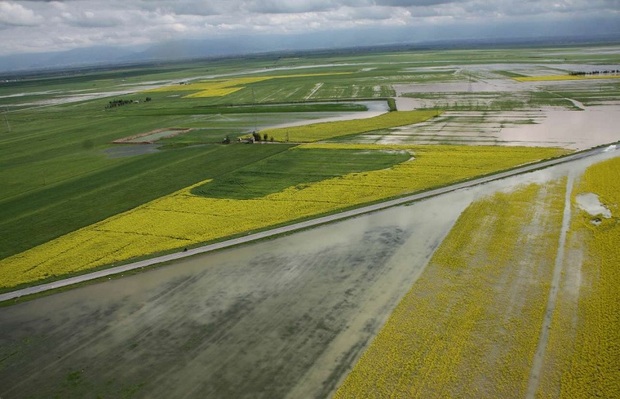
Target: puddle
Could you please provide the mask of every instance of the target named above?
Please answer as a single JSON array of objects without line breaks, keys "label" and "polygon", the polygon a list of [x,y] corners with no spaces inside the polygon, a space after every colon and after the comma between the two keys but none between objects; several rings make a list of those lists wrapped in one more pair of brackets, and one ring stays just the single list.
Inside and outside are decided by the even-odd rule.
[{"label": "puddle", "polygon": [[157,129],[152,131],[130,136],[119,139],[113,141],[114,144],[152,144],[163,138],[168,138],[176,136],[185,133],[189,132],[193,129],[185,128],[165,128],[163,129]]},{"label": "puddle", "polygon": [[112,158],[120,158],[136,156],[153,153],[157,152],[159,145],[155,144],[128,144],[122,145],[115,145],[102,151],[107,157]]},{"label": "puddle", "polygon": [[601,203],[599,198],[596,194],[592,193],[586,193],[584,194],[580,194],[576,196],[575,200],[578,207],[592,216],[601,216],[608,219],[611,218],[612,214],[610,210]]}]

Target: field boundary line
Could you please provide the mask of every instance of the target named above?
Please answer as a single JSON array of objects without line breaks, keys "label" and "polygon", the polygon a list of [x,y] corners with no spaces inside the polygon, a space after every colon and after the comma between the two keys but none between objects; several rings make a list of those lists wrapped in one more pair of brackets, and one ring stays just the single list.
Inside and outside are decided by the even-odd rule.
[{"label": "field boundary line", "polygon": [[552,280],[546,308],[532,367],[530,373],[526,395],[526,399],[535,399],[540,381],[540,374],[544,361],[545,354],[554,313],[556,305],[563,268],[565,253],[565,243],[571,220],[571,199],[576,172],[569,171],[567,179],[562,223],[552,278]]}]

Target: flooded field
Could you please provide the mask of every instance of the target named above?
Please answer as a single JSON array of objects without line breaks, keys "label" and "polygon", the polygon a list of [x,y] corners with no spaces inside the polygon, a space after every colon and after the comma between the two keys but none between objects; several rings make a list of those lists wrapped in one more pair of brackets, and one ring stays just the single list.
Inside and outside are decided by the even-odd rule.
[{"label": "flooded field", "polygon": [[589,107],[582,111],[572,111],[552,109],[521,111],[447,111],[440,116],[429,121],[414,125],[361,135],[354,139],[361,142],[385,144],[425,144],[512,145],[561,147],[579,150],[614,142],[620,140],[620,133],[617,128],[620,118],[620,106],[602,106],[600,107]]},{"label": "flooded field", "polygon": [[[440,339],[420,346],[439,356],[428,361],[429,369],[439,369],[458,357],[435,349],[443,346],[464,355],[461,369],[454,373],[471,386],[492,394],[503,380],[504,398],[515,392],[508,378],[518,367],[496,368],[489,358],[520,362],[522,376],[530,370],[536,383],[521,385],[521,391],[535,392],[538,381],[556,391],[555,371],[547,372],[544,365],[531,368],[523,356],[501,355],[507,348],[502,339],[514,320],[528,325],[528,354],[540,340],[539,360],[565,354],[551,333],[547,355],[545,331],[556,323],[549,321],[540,328],[519,312],[528,300],[544,312],[548,287],[558,287],[552,258],[544,260],[545,278],[536,278],[533,248],[543,242],[549,210],[570,209],[571,185],[588,165],[620,154],[610,145],[608,153],[490,183],[293,234],[186,259],[132,275],[127,275],[0,309],[0,398],[49,397],[323,398],[332,396],[416,281],[424,285],[417,293],[429,302],[423,314],[435,328],[443,321],[454,330],[440,328]],[[257,60],[230,69],[228,65],[127,76],[120,72],[107,79],[48,82],[38,87],[14,83],[1,91],[4,166],[10,166],[1,187],[16,200],[4,203],[6,237],[29,244],[7,253],[12,256],[43,243],[152,200],[173,191],[172,183],[193,172],[183,183],[185,187],[272,159],[279,146],[220,146],[222,140],[269,128],[368,118],[389,112],[387,98],[394,98],[399,111],[427,109],[434,117],[418,124],[332,138],[335,144],[446,144],[560,147],[579,150],[620,140],[620,82],[603,79],[584,81],[516,81],[517,77],[539,77],[616,68],[618,48],[614,46],[595,52],[509,50],[476,52],[471,55],[418,53],[328,58],[324,60],[278,59],[278,65]],[[182,92],[142,92],[147,89],[206,79],[270,74],[294,70],[300,73],[275,82],[265,79],[221,96],[188,99]],[[470,219],[481,225],[458,236],[467,244],[447,255],[472,264],[440,277],[430,260],[470,204],[483,204]],[[616,223],[616,210],[591,190],[575,195],[575,204],[593,213],[587,229]],[[573,244],[566,274],[577,296],[581,288],[580,261],[586,254]],[[477,262],[478,243],[486,240],[509,267],[491,279],[500,261]],[[143,231],[137,231],[126,248],[149,247],[145,237],[154,230],[153,218],[145,217]],[[273,219],[276,212],[290,217],[280,202],[264,211],[253,201],[257,214]],[[229,112],[221,108],[282,106],[275,112]],[[576,242],[565,222],[552,245]],[[140,140],[159,144],[109,146],[117,139],[141,136]],[[472,339],[465,339],[463,325],[482,319]],[[424,382],[431,397],[442,381],[428,375]],[[121,97],[131,105],[107,109],[108,97]],[[527,211],[523,218],[500,201],[507,197],[521,199],[509,205]],[[332,106],[335,101],[366,106],[366,112]],[[533,182],[537,191],[515,198],[513,194]],[[240,224],[244,216],[223,214],[225,224]],[[513,254],[504,256],[509,245],[494,245],[512,235]],[[287,106],[324,104],[307,113]],[[496,310],[487,318],[474,317],[483,306]],[[519,290],[533,282],[539,285],[535,296]],[[216,224],[203,224],[200,231],[220,231]],[[290,165],[284,164],[261,172],[276,173]],[[609,55],[591,63],[582,56]],[[161,238],[175,235],[166,223]],[[450,343],[461,336],[464,351]],[[481,148],[466,147],[481,160]],[[28,241],[38,231],[54,233]],[[548,202],[564,190],[562,201]],[[573,313],[566,311],[566,323],[572,322]],[[104,207],[115,202],[129,208]],[[385,190],[384,179],[374,189]],[[321,201],[331,201],[322,190]],[[25,268],[40,270],[41,263]],[[610,290],[610,304],[617,298]],[[175,136],[177,126],[185,133]]]},{"label": "flooded field", "polygon": [[[502,189],[475,202],[466,209],[418,279],[335,394],[334,398],[371,397],[409,398],[447,397],[454,398],[618,397],[617,345],[620,340],[614,310],[617,303],[617,251],[610,250],[609,244],[617,241],[617,178],[618,155],[610,152],[593,158],[522,176],[518,180],[506,179]],[[586,191],[604,192],[601,182],[616,187],[603,195],[612,210],[602,207],[597,196]],[[605,167],[594,186],[583,188],[593,169]],[[593,226],[586,222],[578,208],[588,208]]]},{"label": "flooded field", "polygon": [[447,81],[399,84],[394,85],[398,110],[406,110],[422,108],[436,108],[446,110],[441,116],[431,121],[411,126],[365,135],[359,138],[364,142],[383,143],[444,143],[478,145],[482,144],[548,146],[557,146],[579,150],[617,141],[620,137],[617,127],[620,122],[620,107],[618,103],[618,84],[612,79],[590,80],[521,82],[512,78],[520,76],[566,75],[572,71],[592,72],[599,70],[615,70],[615,65],[562,64],[551,64],[543,62],[530,64],[486,64],[449,67],[461,78],[455,81]]},{"label": "flooded field", "polygon": [[461,212],[473,198],[473,193],[458,194],[366,216],[282,238],[191,259],[146,273],[80,289],[0,310],[0,397],[50,396],[119,396],[132,391],[139,397],[266,397],[326,397],[414,280]]},{"label": "flooded field", "polygon": [[[420,275],[431,256],[463,210],[476,198],[499,191],[509,191],[524,183],[541,183],[559,178],[573,168],[582,169],[594,160],[587,159],[426,200],[288,236],[186,260],[148,272],[58,294],[0,310],[0,395],[4,397],[78,396],[193,397],[326,397],[333,391],[383,324],[387,316]],[[596,160],[616,156],[614,151],[597,156]]]},{"label": "flooded field", "polygon": [[388,112],[388,106],[386,101],[359,101],[352,103],[364,105],[367,109],[367,111],[361,112],[349,112],[341,113],[327,112],[321,113],[317,112],[312,114],[312,119],[290,122],[267,126],[261,126],[261,128],[269,127],[270,128],[278,128],[287,127],[302,126],[316,123],[333,122],[350,120],[371,118]]}]

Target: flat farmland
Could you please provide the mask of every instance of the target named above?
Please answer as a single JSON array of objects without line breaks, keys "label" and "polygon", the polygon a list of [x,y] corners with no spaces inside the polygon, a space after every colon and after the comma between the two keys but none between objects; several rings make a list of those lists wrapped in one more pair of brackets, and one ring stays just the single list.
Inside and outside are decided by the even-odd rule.
[{"label": "flat farmland", "polygon": [[[80,229],[0,261],[4,274],[2,285],[4,289],[100,267],[165,252],[176,251],[252,231],[256,231],[360,205],[461,181],[538,160],[556,156],[566,152],[556,148],[534,148],[425,146],[415,147],[323,145],[318,144],[301,147],[252,165],[178,191]],[[338,159],[320,167],[322,160]],[[265,144],[278,150],[283,146]],[[308,169],[313,165],[319,170]]]},{"label": "flat farmland", "polygon": [[[619,141],[618,79],[554,79],[617,65],[620,52],[594,46],[587,47],[368,52],[217,60],[25,76],[0,81],[0,288],[2,292],[164,254],[174,253],[479,177],[596,146],[609,146],[600,155],[308,230],[165,264],[31,300],[20,300],[0,306],[0,397],[508,397],[617,397],[617,321],[613,247],[617,234],[617,157],[612,143]],[[122,138],[149,137],[147,144],[119,143]]]}]

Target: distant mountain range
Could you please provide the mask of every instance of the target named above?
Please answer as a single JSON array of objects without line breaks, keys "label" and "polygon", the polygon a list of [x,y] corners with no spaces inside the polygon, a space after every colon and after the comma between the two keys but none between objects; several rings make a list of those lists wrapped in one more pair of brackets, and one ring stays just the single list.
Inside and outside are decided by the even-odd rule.
[{"label": "distant mountain range", "polygon": [[[332,51],[343,49],[353,50],[350,43],[355,42],[355,31],[345,32],[334,36],[333,32],[314,35],[311,41],[297,36],[259,36],[210,40],[182,40],[141,47],[116,47],[100,46],[57,52],[9,55],[0,57],[0,75],[9,76],[30,71],[50,71],[71,68],[112,66],[156,62],[165,62],[260,54],[265,53],[317,51]],[[574,45],[590,43],[620,43],[620,38],[617,34],[608,36],[533,38],[489,39],[473,39],[430,41],[408,43],[407,38],[395,36],[391,37],[383,37],[384,43],[376,43],[372,48],[394,47],[414,49],[461,48],[542,45]],[[365,48],[361,42],[359,48]]]}]

